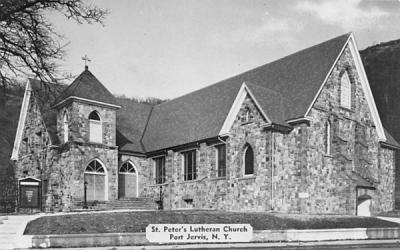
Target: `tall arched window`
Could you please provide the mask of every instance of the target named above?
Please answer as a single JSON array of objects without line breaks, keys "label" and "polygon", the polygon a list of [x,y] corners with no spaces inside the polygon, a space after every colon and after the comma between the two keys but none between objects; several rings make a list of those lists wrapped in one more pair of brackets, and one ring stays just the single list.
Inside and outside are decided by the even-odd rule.
[{"label": "tall arched window", "polygon": [[68,116],[66,110],[63,115],[63,127],[64,143],[65,143],[69,140],[69,136],[68,121]]},{"label": "tall arched window", "polygon": [[340,93],[340,103],[341,107],[348,108],[346,109],[351,109],[351,84],[347,71],[345,71],[342,76],[341,78]]},{"label": "tall arched window", "polygon": [[325,134],[325,153],[328,155],[332,154],[331,153],[331,123],[328,121],[326,122],[325,131],[326,129]]},{"label": "tall arched window", "polygon": [[100,116],[98,112],[96,111],[92,111],[89,115],[89,140],[92,142],[98,143],[102,143],[102,124]]},{"label": "tall arched window", "polygon": [[252,147],[248,144],[246,144],[244,152],[244,175],[250,175],[254,174],[254,153]]},{"label": "tall arched window", "polygon": [[106,187],[107,181],[107,176],[104,168],[102,164],[97,160],[92,160],[87,166],[84,173],[84,179],[86,187],[87,193],[87,200],[98,200],[102,201],[107,199],[106,196],[107,191]]}]

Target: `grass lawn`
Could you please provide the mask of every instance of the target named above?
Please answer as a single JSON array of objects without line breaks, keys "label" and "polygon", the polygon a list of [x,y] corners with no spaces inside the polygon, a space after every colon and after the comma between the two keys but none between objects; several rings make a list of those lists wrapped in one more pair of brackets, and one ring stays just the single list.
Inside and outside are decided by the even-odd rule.
[{"label": "grass lawn", "polygon": [[378,215],[378,216],[389,217],[396,217],[400,218],[400,210],[392,210],[394,211],[383,212],[379,214]]},{"label": "grass lawn", "polygon": [[368,217],[343,216],[321,215],[298,215],[267,213],[248,213],[216,211],[187,210],[185,211],[147,211],[125,212],[82,214],[76,214],[53,216],[47,216],[36,219],[28,224],[24,234],[68,234],[91,233],[132,232],[144,232],[147,224],[219,224],[231,223],[244,224],[251,224],[254,230],[305,229],[349,228],[366,227],[396,227],[400,226],[399,224]]}]

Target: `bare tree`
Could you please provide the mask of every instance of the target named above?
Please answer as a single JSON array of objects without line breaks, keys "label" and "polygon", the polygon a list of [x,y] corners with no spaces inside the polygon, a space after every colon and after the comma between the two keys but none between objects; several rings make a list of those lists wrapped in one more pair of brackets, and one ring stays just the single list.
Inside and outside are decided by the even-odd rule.
[{"label": "bare tree", "polygon": [[60,44],[61,37],[56,31],[45,15],[51,12],[57,12],[62,14],[68,19],[72,19],[79,23],[101,23],[108,12],[81,0],[0,0],[0,86],[4,86],[9,82],[11,78],[18,77],[31,73],[43,81],[54,81],[58,78],[57,70],[57,60],[61,59],[64,53],[64,46]]}]

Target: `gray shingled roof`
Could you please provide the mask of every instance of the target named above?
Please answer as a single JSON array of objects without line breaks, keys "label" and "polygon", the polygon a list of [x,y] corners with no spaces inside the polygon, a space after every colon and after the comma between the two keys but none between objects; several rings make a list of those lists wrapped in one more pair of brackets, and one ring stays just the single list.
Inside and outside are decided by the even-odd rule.
[{"label": "gray shingled roof", "polygon": [[154,107],[149,123],[142,140],[146,151],[154,151],[217,136],[242,84],[246,83],[252,91],[255,97],[273,123],[286,125],[285,121],[290,119],[303,117],[324,80],[351,34],[346,34],[335,38],[264,65],[178,98]]},{"label": "gray shingled roof", "polygon": [[[346,34],[306,49],[217,83],[153,107],[145,104],[141,104],[126,98],[115,98],[87,69],[56,99],[56,103],[70,96],[75,96],[102,102],[119,105],[121,109],[117,110],[117,144],[120,151],[141,153],[152,152],[206,139],[218,136],[224,122],[243,83],[247,86],[264,112],[274,124],[287,125],[286,120],[303,117],[324,80],[350,35]],[[48,112],[46,122],[51,134],[55,134],[55,117],[53,112]],[[388,139],[386,143],[398,147],[398,143],[385,131]]]},{"label": "gray shingled roof", "polygon": [[393,137],[386,129],[385,127],[384,129],[383,127],[386,138],[386,144],[391,145],[389,146],[393,146],[400,149],[400,145]]},{"label": "gray shingled roof", "polygon": [[115,98],[93,74],[86,68],[64,91],[56,98],[55,105],[69,97],[73,96],[77,97],[96,101],[105,103],[110,104],[116,105],[116,101]]},{"label": "gray shingled roof", "polygon": [[142,104],[127,98],[117,98],[117,104],[122,107],[117,110],[117,133],[116,137],[117,143],[120,151],[140,152],[144,152],[144,149],[140,141],[142,137],[144,131],[146,127],[147,121],[151,111],[152,105]]}]

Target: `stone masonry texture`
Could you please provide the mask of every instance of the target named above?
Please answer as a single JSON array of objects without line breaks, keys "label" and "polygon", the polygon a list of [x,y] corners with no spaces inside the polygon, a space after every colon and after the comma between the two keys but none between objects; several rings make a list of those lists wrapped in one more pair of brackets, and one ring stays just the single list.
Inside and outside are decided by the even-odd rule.
[{"label": "stone masonry texture", "polygon": [[[273,129],[257,107],[250,95],[246,96],[227,137],[194,143],[185,148],[169,149],[154,157],[165,157],[166,182],[162,184],[156,184],[154,158],[127,154],[118,151],[116,144],[116,110],[108,107],[76,101],[71,102],[58,109],[57,124],[58,135],[61,142],[60,146],[50,146],[48,134],[44,125],[40,111],[33,95],[30,102],[19,159],[16,163],[16,178],[33,177],[42,180],[42,206],[44,211],[67,211],[73,208],[76,203],[83,200],[84,172],[89,162],[94,159],[101,161],[105,168],[107,201],[118,200],[118,168],[125,162],[130,161],[135,167],[138,183],[138,196],[150,198],[156,201],[162,200],[164,209],[194,208],[199,209],[215,209],[231,211],[268,211],[298,213],[339,214],[356,214],[357,198],[365,193],[372,197],[371,210],[373,214],[394,209],[394,150],[382,146],[379,142],[376,130],[350,50],[346,47],[312,106],[308,115],[311,121],[297,123],[288,131]],[[103,143],[90,143],[89,138],[89,126],[88,115],[95,110],[100,114],[103,128]],[[189,150],[196,150],[196,179],[188,181],[184,181],[184,169],[183,152]],[[351,108],[347,109],[340,107],[340,78],[346,70],[351,82]],[[222,143],[226,144],[226,176],[218,177],[217,173],[216,146]],[[254,175],[244,175],[244,152],[247,144],[254,150]],[[69,118],[69,142],[63,142],[62,120],[65,111]],[[331,148],[328,153],[326,147],[328,138],[326,133],[328,121],[331,126],[330,133]]]}]

